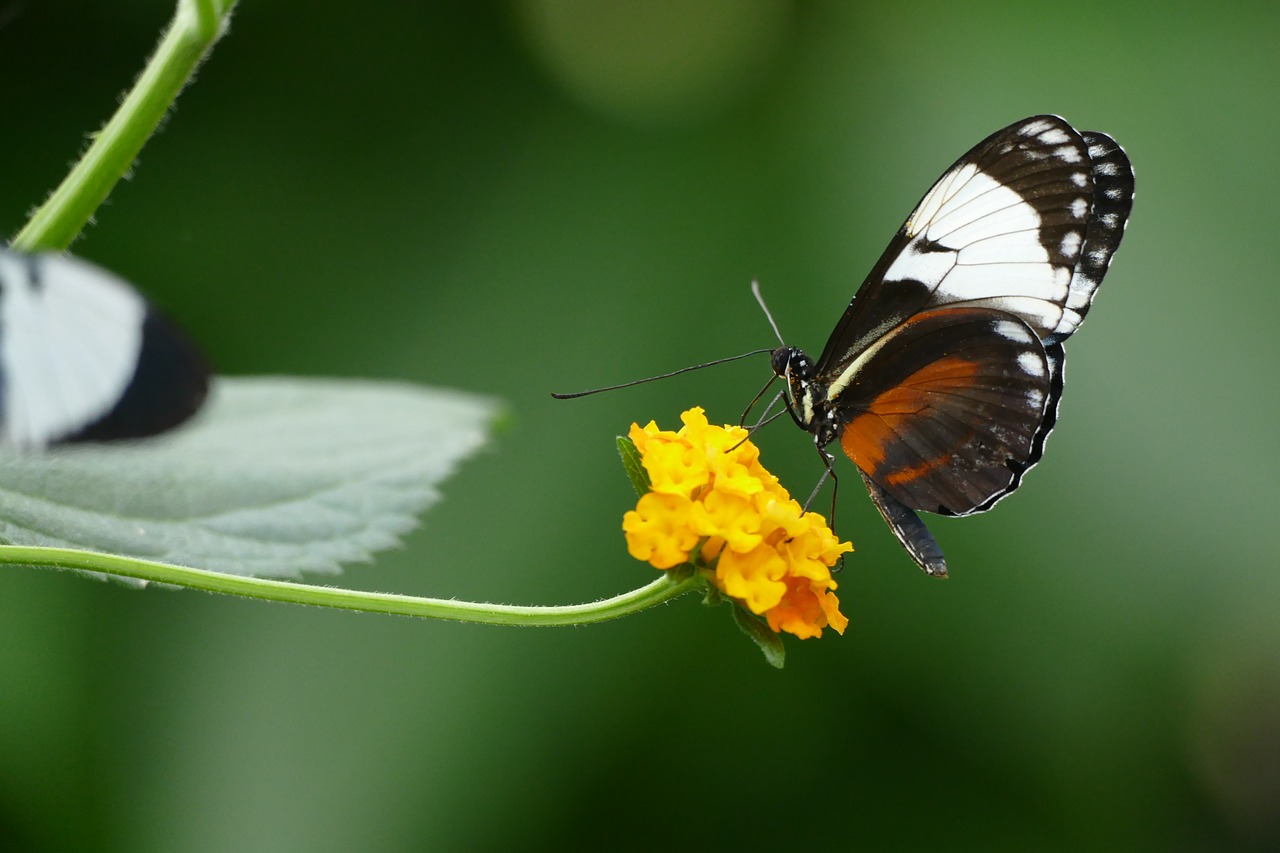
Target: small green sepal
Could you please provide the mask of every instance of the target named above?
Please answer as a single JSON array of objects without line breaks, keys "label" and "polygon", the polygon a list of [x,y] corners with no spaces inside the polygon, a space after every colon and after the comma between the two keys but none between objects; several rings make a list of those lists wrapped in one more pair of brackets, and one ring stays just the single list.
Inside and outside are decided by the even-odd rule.
[{"label": "small green sepal", "polygon": [[638,496],[642,497],[650,491],[651,483],[647,472],[641,463],[641,456],[636,446],[632,440],[624,436],[618,436],[617,441],[617,447],[625,471]]},{"label": "small green sepal", "polygon": [[754,641],[763,654],[768,664],[778,669],[783,669],[785,662],[785,648],[781,636],[775,632],[760,618],[746,611],[742,607],[734,605],[731,608],[735,622],[742,631]]}]

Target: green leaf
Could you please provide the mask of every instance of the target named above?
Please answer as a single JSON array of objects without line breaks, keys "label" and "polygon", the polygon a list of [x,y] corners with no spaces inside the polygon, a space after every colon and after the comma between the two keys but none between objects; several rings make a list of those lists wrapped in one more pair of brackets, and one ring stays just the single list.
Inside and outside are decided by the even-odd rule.
[{"label": "green leaf", "polygon": [[769,628],[764,621],[735,604],[731,608],[736,623],[741,630],[754,641],[764,655],[767,663],[775,668],[782,669],[785,663],[785,648],[781,636]]},{"label": "green leaf", "polygon": [[12,544],[82,548],[180,564],[227,573],[264,577],[296,577],[303,572],[338,573],[342,563],[369,560],[374,552],[391,547],[416,524],[416,515],[440,499],[436,486],[483,444],[498,407],[493,401],[459,392],[397,383],[286,378],[220,378],[215,381],[209,403],[190,425],[155,439],[131,443],[63,446],[39,455],[0,448],[0,538]]},{"label": "green leaf", "polygon": [[619,436],[617,440],[617,447],[625,471],[638,496],[643,496],[650,491],[651,483],[647,472],[641,462],[641,456],[633,441],[627,437]]}]

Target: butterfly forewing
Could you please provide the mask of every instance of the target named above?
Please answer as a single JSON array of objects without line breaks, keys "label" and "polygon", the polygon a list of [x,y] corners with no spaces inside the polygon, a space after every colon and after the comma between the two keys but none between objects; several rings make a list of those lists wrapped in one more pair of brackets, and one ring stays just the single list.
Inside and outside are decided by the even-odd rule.
[{"label": "butterfly forewing", "polygon": [[1094,181],[1088,143],[1068,123],[1054,116],[1036,116],[1006,128],[985,139],[947,170],[916,206],[858,292],[818,361],[818,374],[836,374],[877,338],[911,314],[933,307],[963,303],[1016,315],[1042,336],[1072,332],[1079,322],[1079,314],[1067,309],[1074,272],[1087,238]]}]

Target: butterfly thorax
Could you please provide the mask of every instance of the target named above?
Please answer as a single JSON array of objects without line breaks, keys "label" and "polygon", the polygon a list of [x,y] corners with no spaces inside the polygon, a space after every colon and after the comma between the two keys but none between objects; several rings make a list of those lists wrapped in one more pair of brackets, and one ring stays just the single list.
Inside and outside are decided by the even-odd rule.
[{"label": "butterfly thorax", "polygon": [[798,348],[783,346],[774,350],[771,356],[771,366],[775,373],[785,381],[787,386],[785,396],[787,408],[797,425],[814,436],[815,443],[821,449],[837,439],[841,428],[838,412],[827,397],[821,384],[814,380],[815,365],[808,355]]}]

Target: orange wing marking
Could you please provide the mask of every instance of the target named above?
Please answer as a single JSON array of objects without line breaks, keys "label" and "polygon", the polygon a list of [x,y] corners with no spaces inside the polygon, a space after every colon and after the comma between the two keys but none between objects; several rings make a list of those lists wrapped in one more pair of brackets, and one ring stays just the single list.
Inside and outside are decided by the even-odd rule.
[{"label": "orange wing marking", "polygon": [[885,485],[897,485],[911,482],[947,465],[955,454],[950,449],[912,465],[885,470],[890,447],[901,441],[903,434],[911,429],[911,421],[924,415],[931,406],[931,394],[948,393],[973,382],[981,367],[979,362],[957,356],[946,356],[914,372],[901,384],[888,389],[871,400],[865,411],[846,424],[840,443],[848,457],[865,473]]}]

